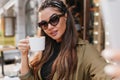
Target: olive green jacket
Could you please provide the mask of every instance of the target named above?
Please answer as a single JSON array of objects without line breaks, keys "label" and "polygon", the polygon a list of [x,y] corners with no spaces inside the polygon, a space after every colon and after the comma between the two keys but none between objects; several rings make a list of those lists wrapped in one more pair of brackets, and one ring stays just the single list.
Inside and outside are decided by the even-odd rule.
[{"label": "olive green jacket", "polygon": [[[104,70],[104,67],[107,63],[105,61],[100,55],[100,53],[98,53],[98,52],[92,45],[85,41],[79,40],[77,48],[78,61],[77,70],[76,72],[73,80],[113,80],[105,74],[103,68]],[[32,73],[32,69],[25,75],[19,75],[19,76],[21,80],[34,80],[33,74]],[[56,79],[57,74],[55,74],[53,78],[53,80],[57,80]],[[38,73],[40,78],[41,78],[40,71],[39,69]]]}]

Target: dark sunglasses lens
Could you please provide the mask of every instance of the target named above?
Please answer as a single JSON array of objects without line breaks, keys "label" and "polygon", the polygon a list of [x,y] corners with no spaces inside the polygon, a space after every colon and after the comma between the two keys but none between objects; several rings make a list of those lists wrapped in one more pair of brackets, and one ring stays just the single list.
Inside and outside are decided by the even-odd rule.
[{"label": "dark sunglasses lens", "polygon": [[38,26],[44,29],[47,29],[48,25],[49,24],[45,21],[41,21],[43,22],[38,23]]},{"label": "dark sunglasses lens", "polygon": [[59,16],[55,14],[51,16],[50,19],[49,23],[54,26],[56,26],[58,24],[59,20]]}]

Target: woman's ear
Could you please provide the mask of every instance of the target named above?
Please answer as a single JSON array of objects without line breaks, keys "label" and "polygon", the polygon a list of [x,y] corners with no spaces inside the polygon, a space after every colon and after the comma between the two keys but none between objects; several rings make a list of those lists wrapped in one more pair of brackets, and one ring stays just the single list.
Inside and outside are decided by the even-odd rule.
[{"label": "woman's ear", "polygon": [[67,18],[67,13],[65,13],[65,17]]},{"label": "woman's ear", "polygon": [[65,15],[65,22],[67,19],[67,12]]}]

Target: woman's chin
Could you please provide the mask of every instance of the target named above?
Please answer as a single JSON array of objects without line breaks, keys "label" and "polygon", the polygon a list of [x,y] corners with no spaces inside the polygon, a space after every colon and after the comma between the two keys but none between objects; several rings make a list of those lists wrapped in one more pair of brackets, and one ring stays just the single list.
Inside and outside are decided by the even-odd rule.
[{"label": "woman's chin", "polygon": [[52,39],[57,40],[55,41],[60,42],[61,40],[61,38],[56,37],[52,37]]}]

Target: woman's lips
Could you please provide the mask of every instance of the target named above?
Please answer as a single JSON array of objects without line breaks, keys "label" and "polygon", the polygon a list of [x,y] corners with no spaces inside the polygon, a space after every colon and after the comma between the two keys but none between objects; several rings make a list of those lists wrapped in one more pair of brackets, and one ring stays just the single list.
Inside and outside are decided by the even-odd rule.
[{"label": "woman's lips", "polygon": [[50,33],[52,36],[56,36],[57,35],[57,31],[54,31]]}]

